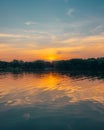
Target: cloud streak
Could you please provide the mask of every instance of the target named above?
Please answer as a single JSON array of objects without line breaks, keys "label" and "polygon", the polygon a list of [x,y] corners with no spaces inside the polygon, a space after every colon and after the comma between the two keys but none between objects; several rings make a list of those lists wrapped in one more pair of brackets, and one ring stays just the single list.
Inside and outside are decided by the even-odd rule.
[{"label": "cloud streak", "polygon": [[25,25],[29,26],[34,25],[38,24],[36,23],[38,22],[28,21],[24,23],[26,24]]},{"label": "cloud streak", "polygon": [[[26,43],[21,41],[20,45],[20,47],[18,43],[17,45],[12,43],[8,43],[8,45],[6,42],[2,43],[0,43],[0,53],[1,59],[9,60],[10,59],[12,60],[13,58],[27,60],[32,60],[39,59],[48,60],[47,56],[48,57],[55,57],[57,61],[58,60],[63,59],[78,58],[83,57],[81,58],[95,57],[99,57],[103,55],[104,55],[104,50],[103,52],[104,44],[104,35],[96,35],[94,36],[88,36],[80,37],[82,36],[77,37],[67,38],[59,41],[57,37],[50,40],[50,42],[48,43],[43,42],[43,38],[42,40],[40,36],[40,38],[38,42],[35,42],[35,38],[33,43],[33,41],[29,41]],[[6,33],[5,35],[3,34],[1,35],[0,33],[0,37],[3,36],[3,37],[5,36],[13,38],[12,37],[12,36],[15,37],[13,34],[11,34],[8,36]],[[19,37],[16,35],[17,38],[21,38]],[[30,37],[30,39],[34,36]],[[42,43],[39,42],[42,41]],[[8,54],[8,58],[7,56]],[[47,38],[47,35],[46,36]],[[96,53],[97,52],[99,53]]]},{"label": "cloud streak", "polygon": [[24,36],[16,34],[11,34],[1,33],[0,36],[0,38],[18,38],[27,37],[25,36]]}]

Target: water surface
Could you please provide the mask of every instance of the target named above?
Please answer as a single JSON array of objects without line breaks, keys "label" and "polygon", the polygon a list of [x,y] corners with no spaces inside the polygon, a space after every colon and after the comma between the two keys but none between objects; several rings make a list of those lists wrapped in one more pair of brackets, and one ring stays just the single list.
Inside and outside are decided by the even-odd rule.
[{"label": "water surface", "polygon": [[18,129],[25,130],[94,130],[104,130],[104,78],[103,74],[95,75],[87,74],[74,74],[63,72],[64,73],[48,72],[41,72],[39,73],[18,73],[20,74],[12,73],[0,73],[0,130],[20,130]]}]

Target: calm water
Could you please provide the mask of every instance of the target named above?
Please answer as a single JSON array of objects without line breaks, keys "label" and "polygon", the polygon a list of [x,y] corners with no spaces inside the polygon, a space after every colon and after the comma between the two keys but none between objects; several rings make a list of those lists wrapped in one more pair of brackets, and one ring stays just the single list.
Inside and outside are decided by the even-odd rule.
[{"label": "calm water", "polygon": [[104,75],[102,74],[97,75],[89,74],[77,74],[48,72],[40,73],[22,73],[18,74],[8,73],[0,73],[0,130],[104,130]]}]

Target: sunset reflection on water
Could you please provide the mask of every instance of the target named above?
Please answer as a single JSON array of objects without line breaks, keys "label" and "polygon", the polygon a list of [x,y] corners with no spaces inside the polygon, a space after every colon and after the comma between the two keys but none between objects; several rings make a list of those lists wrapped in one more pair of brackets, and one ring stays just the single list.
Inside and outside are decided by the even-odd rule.
[{"label": "sunset reflection on water", "polygon": [[13,74],[9,73],[4,75],[0,75],[0,100],[4,106],[4,107],[14,106],[32,106],[36,104],[49,104],[59,106],[59,107],[65,105],[77,102],[84,101],[89,101],[98,102],[104,105],[104,81],[96,79],[92,80],[88,78],[79,78],[73,79],[73,78],[66,75],[59,74],[54,72],[49,72],[47,73],[29,73]]},{"label": "sunset reflection on water", "polygon": [[28,72],[20,73],[7,73],[2,72],[4,73],[0,73],[0,130],[9,130],[13,129],[17,130],[21,129],[22,130],[28,130],[32,129],[37,130],[81,130],[103,130],[104,128],[104,78],[103,74],[98,76],[94,75],[79,74],[75,74],[67,72],[36,72],[32,73]]}]

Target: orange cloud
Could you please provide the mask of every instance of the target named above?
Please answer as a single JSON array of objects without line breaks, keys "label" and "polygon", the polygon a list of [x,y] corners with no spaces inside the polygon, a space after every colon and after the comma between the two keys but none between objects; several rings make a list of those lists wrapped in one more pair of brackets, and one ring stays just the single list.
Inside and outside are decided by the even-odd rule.
[{"label": "orange cloud", "polygon": [[104,56],[104,49],[103,51],[104,45],[104,39],[103,35],[98,35],[100,36],[93,36],[81,37],[77,37],[69,39],[63,40],[58,41],[58,40],[51,41],[51,44],[43,44],[42,47],[36,43],[29,43],[25,45],[25,43],[23,47],[20,46],[21,44],[19,43],[19,47],[15,46],[14,46],[13,42],[12,44],[8,43],[1,43],[0,46],[0,60],[11,60],[15,59],[28,60],[35,60],[39,59],[44,60],[50,60],[48,61],[57,60],[65,59],[76,58],[81,58],[96,57],[100,57]]}]

